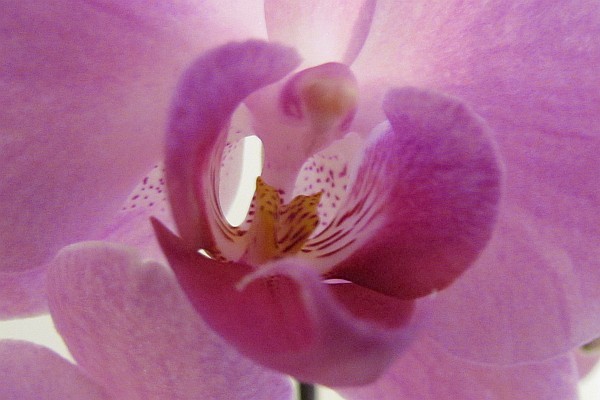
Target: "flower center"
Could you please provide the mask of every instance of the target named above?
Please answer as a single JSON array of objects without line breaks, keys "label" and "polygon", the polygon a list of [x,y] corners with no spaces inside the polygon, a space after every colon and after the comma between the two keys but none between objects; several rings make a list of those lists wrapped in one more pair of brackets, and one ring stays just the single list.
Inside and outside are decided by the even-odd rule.
[{"label": "flower center", "polygon": [[321,192],[309,196],[303,195],[295,197],[289,204],[284,205],[278,191],[264,182],[262,178],[258,177],[256,182],[255,203],[255,213],[251,224],[246,234],[248,241],[248,247],[242,259],[252,265],[260,265],[270,260],[292,255],[299,251],[319,224],[317,209],[321,196]]}]

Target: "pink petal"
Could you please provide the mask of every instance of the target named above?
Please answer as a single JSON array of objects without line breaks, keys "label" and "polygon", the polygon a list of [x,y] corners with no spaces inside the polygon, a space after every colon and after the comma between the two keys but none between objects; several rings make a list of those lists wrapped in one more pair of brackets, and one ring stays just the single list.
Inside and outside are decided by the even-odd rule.
[{"label": "pink petal", "polygon": [[60,333],[77,362],[92,377],[106,387],[115,398],[132,399],[195,399],[199,398],[230,399],[291,399],[290,381],[284,376],[267,371],[240,356],[206,327],[186,300],[168,269],[155,262],[142,262],[138,254],[126,247],[98,242],[89,242],[66,247],[54,261],[49,271],[49,303],[52,316]]},{"label": "pink petal", "polygon": [[46,268],[42,267],[23,271],[11,272],[0,272],[0,320],[34,315],[47,311],[47,307],[45,286]]},{"label": "pink petal", "polygon": [[166,172],[170,203],[177,226],[184,240],[202,248],[214,248],[209,223],[222,217],[219,205],[214,201],[218,179],[218,170],[213,170],[212,164],[220,165],[222,151],[225,145],[226,129],[232,114],[243,99],[255,90],[281,79],[298,64],[298,57],[292,49],[257,41],[232,43],[206,53],[194,63],[184,76],[174,102],[167,141]]},{"label": "pink petal", "polygon": [[578,377],[573,356],[567,355],[538,363],[527,364],[503,367],[471,363],[451,356],[435,342],[423,338],[414,342],[410,350],[403,355],[382,378],[373,384],[366,387],[341,389],[341,393],[347,400],[394,400],[398,399],[409,400],[449,399],[456,400],[505,399],[518,400],[542,399],[547,400],[577,400],[577,385]]},{"label": "pink petal", "polygon": [[58,400],[69,399],[92,400],[106,400],[110,399],[103,388],[86,376],[79,368],[48,349],[31,343],[11,340],[2,340],[0,344],[0,374],[2,378],[2,384],[0,384],[0,397],[4,400]]},{"label": "pink petal", "polygon": [[[344,246],[353,244],[355,250],[326,276],[345,279],[380,292],[404,298],[415,298],[446,287],[470,266],[488,241],[496,219],[502,174],[492,137],[485,123],[466,106],[454,99],[429,92],[406,88],[392,90],[385,99],[384,108],[392,126],[376,129],[368,141],[363,160],[345,206],[337,213],[342,216],[332,224],[341,229],[353,229],[352,234],[336,242],[323,251],[344,251]],[[344,228],[344,220],[352,220],[352,228]]]},{"label": "pink petal", "polygon": [[249,2],[219,2],[219,8],[208,4],[198,5],[182,0],[167,3],[139,1],[124,2],[104,1],[85,2],[52,0],[43,2],[21,1],[3,5],[0,19],[3,60],[0,71],[4,84],[0,101],[0,123],[3,134],[0,166],[3,172],[0,188],[0,249],[2,256],[1,271],[18,271],[42,266],[64,245],[83,238],[98,237],[102,227],[119,207],[135,182],[159,156],[169,99],[181,69],[201,50],[238,37],[265,32],[260,10]]},{"label": "pink petal", "polygon": [[[581,204],[566,191],[564,196],[558,196],[555,207],[540,202],[538,216],[516,205],[507,206],[499,217],[499,225],[495,235],[473,268],[453,286],[440,294],[430,333],[449,350],[462,356],[481,361],[508,363],[547,358],[583,344],[597,337],[600,323],[600,303],[598,299],[599,276],[597,263],[600,256],[596,236],[586,231],[599,229],[593,221],[596,215],[583,213],[576,219],[577,213],[562,215],[551,209],[561,207],[562,200]],[[531,185],[532,202],[544,186]],[[561,168],[556,168],[557,176],[561,174]],[[586,158],[582,147],[581,157]],[[587,219],[591,225],[581,222]],[[598,154],[593,150],[588,150],[592,154]]]},{"label": "pink petal", "polygon": [[424,6],[420,3],[383,0],[377,3],[370,34],[353,68],[364,83],[378,81],[398,85],[407,84],[439,90],[461,98],[472,104],[476,111],[488,119],[500,119],[512,126],[525,126],[551,130],[600,132],[600,74],[596,73],[600,60],[600,44],[596,39],[600,33],[600,11],[596,1],[566,2],[548,7],[548,3],[540,0],[523,3],[460,1],[446,1]]},{"label": "pink petal", "polygon": [[[367,81],[381,73],[389,81],[433,87],[463,98],[488,120],[497,133],[500,151],[507,164],[506,210],[501,214],[501,229],[477,267],[458,286],[442,296],[436,337],[454,352],[481,360],[510,362],[559,354],[594,338],[600,330],[600,304],[597,291],[599,285],[600,199],[598,156],[600,149],[600,75],[596,71],[600,61],[600,10],[597,2],[564,3],[551,7],[541,0],[508,6],[506,2],[446,2],[420,9],[411,3],[379,2],[372,30],[388,33],[369,38],[355,68]],[[406,39],[390,42],[380,40],[390,35]],[[405,24],[394,24],[401,16]],[[482,325],[490,326],[489,331],[480,329]]]},{"label": "pink petal", "polygon": [[598,352],[588,354],[578,349],[573,351],[577,367],[578,372],[580,379],[584,379],[595,367],[599,365],[600,355]]},{"label": "pink petal", "polygon": [[[600,248],[600,215],[597,210],[600,200],[598,157],[600,150],[600,141],[591,136],[547,135],[542,141],[537,135],[527,132],[517,132],[505,138],[505,152],[508,166],[506,205],[500,216],[500,226],[488,249],[484,253],[473,270],[455,287],[441,295],[434,336],[454,352],[478,360],[508,362],[545,358],[566,351],[595,339],[600,331],[600,301],[598,297]],[[458,315],[453,321],[448,320],[448,315]],[[481,325],[488,327],[485,331],[480,330]],[[467,314],[470,321],[462,319]]]},{"label": "pink petal", "polygon": [[166,187],[164,176],[164,167],[163,163],[157,163],[136,186],[101,236],[103,240],[127,245],[135,248],[146,258],[161,262],[166,262],[164,255],[160,249],[150,221],[151,216],[158,218],[171,228],[174,227],[167,198]]},{"label": "pink petal", "polygon": [[180,284],[196,309],[209,325],[244,354],[266,366],[292,375],[301,380],[329,385],[363,384],[374,380],[405,347],[412,336],[415,326],[411,321],[414,303],[391,298],[353,284],[328,285],[322,282],[313,269],[306,265],[281,262],[270,267],[262,277],[260,269],[257,276],[251,277],[252,268],[244,264],[216,262],[187,249],[182,241],[156,222],[155,227],[160,241]]},{"label": "pink petal", "polygon": [[354,60],[361,48],[368,33],[376,2],[371,0],[333,1],[321,1],[283,2],[268,0],[265,4],[265,13],[268,35],[271,41],[280,42],[295,47],[310,66],[328,62],[337,61],[349,64]]}]

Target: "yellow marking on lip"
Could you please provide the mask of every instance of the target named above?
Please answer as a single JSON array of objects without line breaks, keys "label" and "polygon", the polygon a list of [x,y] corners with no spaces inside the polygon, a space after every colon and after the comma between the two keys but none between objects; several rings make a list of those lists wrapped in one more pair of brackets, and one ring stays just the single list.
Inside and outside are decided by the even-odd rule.
[{"label": "yellow marking on lip", "polygon": [[295,254],[300,250],[318,225],[319,221],[317,210],[320,199],[322,193],[318,193],[308,196],[297,196],[288,205],[283,205],[279,194],[277,190],[265,183],[262,178],[258,177],[256,183],[255,203],[256,202],[254,219],[246,234],[249,238],[246,253],[242,259],[252,265],[260,265],[270,260]]}]

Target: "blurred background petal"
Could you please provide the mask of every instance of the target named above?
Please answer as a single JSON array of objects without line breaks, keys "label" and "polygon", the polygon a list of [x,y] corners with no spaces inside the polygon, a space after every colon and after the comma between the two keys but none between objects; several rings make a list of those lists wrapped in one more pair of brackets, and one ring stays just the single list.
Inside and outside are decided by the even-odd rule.
[{"label": "blurred background petal", "polygon": [[290,400],[292,395],[291,381],[284,375],[266,370],[241,356],[205,325],[186,299],[169,269],[155,262],[142,262],[138,253],[126,247],[98,242],[85,242],[68,247],[61,251],[49,270],[49,306],[56,326],[77,363],[91,376],[117,398],[132,399],[197,399],[199,395],[203,398],[230,400]]},{"label": "blurred background petal", "polygon": [[2,377],[2,383],[0,387],[0,397],[4,400],[58,400],[67,399],[90,400],[107,400],[111,399],[102,387],[89,378],[77,367],[47,348],[23,341],[7,340],[0,340],[0,373]]}]

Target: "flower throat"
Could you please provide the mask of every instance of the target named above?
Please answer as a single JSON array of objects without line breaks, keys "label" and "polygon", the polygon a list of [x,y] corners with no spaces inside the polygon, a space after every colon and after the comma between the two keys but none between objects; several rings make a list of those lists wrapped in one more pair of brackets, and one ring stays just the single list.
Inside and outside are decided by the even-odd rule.
[{"label": "flower throat", "polygon": [[317,209],[321,196],[321,192],[309,196],[301,195],[296,197],[288,204],[284,205],[278,191],[264,182],[262,178],[258,177],[256,182],[255,203],[255,214],[251,224],[246,234],[248,238],[248,247],[242,259],[252,265],[259,265],[271,260],[295,254],[300,250],[318,225],[319,221]]}]

